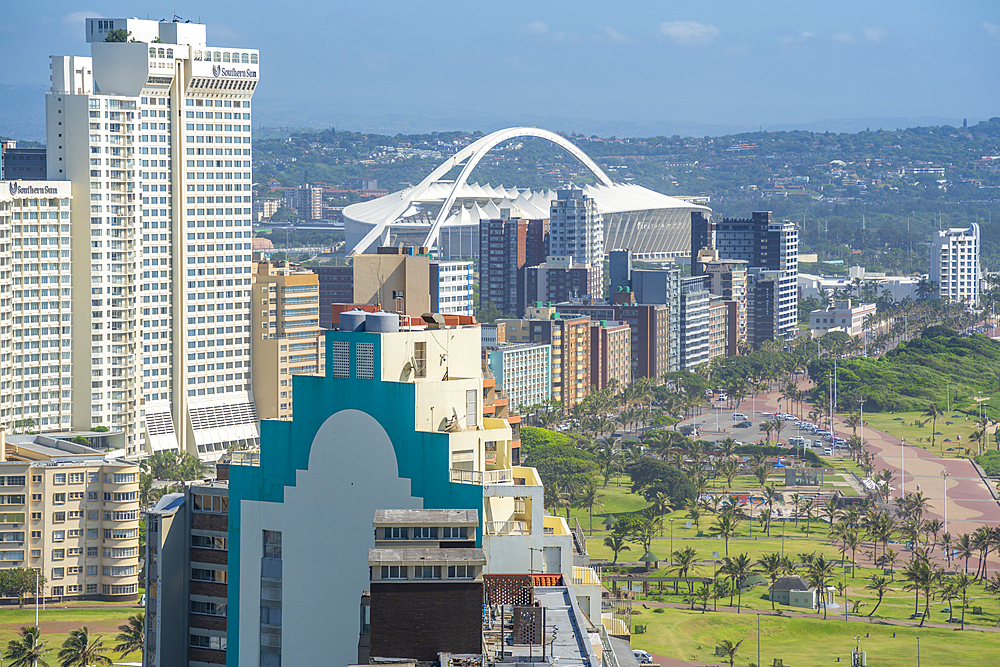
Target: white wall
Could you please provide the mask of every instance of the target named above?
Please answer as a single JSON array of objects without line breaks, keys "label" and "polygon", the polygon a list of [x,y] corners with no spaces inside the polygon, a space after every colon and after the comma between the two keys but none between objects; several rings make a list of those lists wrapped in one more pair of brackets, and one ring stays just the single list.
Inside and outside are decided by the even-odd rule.
[{"label": "white wall", "polygon": [[283,504],[242,500],[240,539],[240,571],[239,665],[259,665],[259,630],[260,566],[263,530],[282,530],[283,570],[282,663],[290,665],[346,665],[357,663],[360,594],[368,585],[367,549],[374,547],[373,516],[377,508],[422,508],[422,499],[411,496],[409,479],[399,479],[395,453],[387,434],[374,418],[360,411],[346,410],[332,415],[319,429],[313,443],[308,470],[299,471],[295,487],[285,487]]}]

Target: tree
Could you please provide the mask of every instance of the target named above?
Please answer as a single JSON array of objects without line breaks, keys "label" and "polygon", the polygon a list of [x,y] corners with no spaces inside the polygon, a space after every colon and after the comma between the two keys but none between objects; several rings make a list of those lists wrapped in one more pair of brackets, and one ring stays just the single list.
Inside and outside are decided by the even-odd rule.
[{"label": "tree", "polygon": [[739,471],[739,463],[734,459],[730,458],[723,461],[717,468],[718,473],[722,475],[726,480],[728,489],[732,489],[732,481]]},{"label": "tree", "polygon": [[113,29],[108,32],[104,42],[121,43],[130,42],[131,32],[125,29]]},{"label": "tree", "polygon": [[[697,553],[695,549],[691,547],[673,552],[672,557],[674,562],[673,569],[677,572],[679,577],[687,578],[697,558]],[[692,582],[688,581],[689,594],[692,590],[693,586]]]},{"label": "tree", "polygon": [[592,536],[593,530],[593,511],[595,507],[602,507],[600,500],[596,485],[592,479],[586,485],[577,501],[578,507],[588,509],[590,525],[589,531]]},{"label": "tree", "polygon": [[68,637],[63,643],[58,655],[61,667],[89,667],[93,665],[113,665],[113,660],[104,654],[111,649],[104,646],[102,636],[91,639],[89,629],[85,626],[77,630],[71,630]]},{"label": "tree", "polygon": [[772,611],[775,607],[774,592],[773,588],[777,580],[785,571],[785,565],[784,560],[779,553],[763,554],[756,562],[756,564],[771,583],[771,587],[769,597],[772,603]]},{"label": "tree", "polygon": [[144,611],[129,617],[127,623],[119,626],[120,633],[114,638],[119,643],[114,647],[114,651],[122,657],[133,652],[142,652],[144,644]]},{"label": "tree", "polygon": [[10,667],[33,667],[37,665],[48,667],[48,663],[44,656],[52,650],[46,646],[47,642],[40,639],[40,632],[36,627],[25,626],[21,628],[19,637],[8,642],[7,650],[4,654],[4,658],[11,660]]},{"label": "tree", "polygon": [[833,580],[835,567],[834,562],[827,560],[824,555],[820,554],[814,557],[811,562],[807,564],[809,583],[817,588],[819,595],[822,596],[823,601],[824,621],[827,617],[826,592],[829,582]]},{"label": "tree", "polygon": [[885,578],[873,574],[870,578],[869,582],[865,587],[866,590],[871,590],[879,597],[876,605],[868,615],[869,619],[875,612],[881,603],[885,594],[893,589],[889,588],[889,583]]},{"label": "tree", "polygon": [[736,535],[739,523],[738,517],[736,517],[734,512],[725,512],[717,517],[717,523],[710,527],[712,536],[721,535],[725,542],[725,552],[728,557],[728,543],[731,538]]},{"label": "tree", "polygon": [[[753,564],[746,552],[732,557],[725,556],[722,567],[720,567],[719,572],[726,574],[732,582],[737,594],[737,613],[740,613],[742,589],[745,581],[752,572]],[[731,596],[730,607],[732,604],[732,592]]]},{"label": "tree", "polygon": [[734,643],[729,640],[722,640],[719,645],[722,649],[725,657],[728,660],[730,667],[733,667],[738,649],[744,640],[739,641]]},{"label": "tree", "polygon": [[47,582],[46,578],[40,571],[30,568],[13,568],[5,570],[0,570],[0,596],[18,598],[19,608],[23,609],[25,595],[35,593],[36,589],[43,592]]},{"label": "tree", "polygon": [[712,595],[712,591],[710,587],[707,583],[703,583],[701,587],[697,590],[695,594],[702,607],[702,613],[704,614],[707,610],[707,604]]},{"label": "tree", "polygon": [[[941,411],[936,405],[932,403],[925,408],[922,414],[928,417],[932,422],[932,435],[931,450],[933,450],[936,436],[936,420],[941,415]],[[942,449],[941,456],[943,456],[943,442],[942,445]]]},{"label": "tree", "polygon": [[611,536],[604,538],[604,545],[612,550],[614,555],[613,564],[617,563],[620,551],[631,550],[627,543],[628,541],[624,534],[616,530]]}]

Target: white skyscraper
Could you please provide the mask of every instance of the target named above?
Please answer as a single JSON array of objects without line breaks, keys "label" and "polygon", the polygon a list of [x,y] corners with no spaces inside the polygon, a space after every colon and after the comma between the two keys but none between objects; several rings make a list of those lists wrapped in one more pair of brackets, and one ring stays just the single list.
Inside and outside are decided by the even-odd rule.
[{"label": "white skyscraper", "polygon": [[980,241],[980,230],[978,224],[974,223],[967,228],[954,228],[936,231],[930,245],[930,261],[929,280],[936,284],[942,299],[965,302],[969,307],[978,307],[980,287],[980,263],[979,259]]},{"label": "white skyscraper", "polygon": [[[47,95],[48,178],[73,181],[74,355],[74,429],[105,425],[126,431],[129,453],[182,449],[213,461],[229,447],[257,443],[258,433],[250,388],[251,192],[250,103],[259,75],[258,51],[252,49],[208,47],[204,24],[97,18],[85,20],[91,57],[53,56],[51,90]],[[129,42],[106,42],[109,36],[128,36]]]},{"label": "white skyscraper", "polygon": [[549,264],[556,264],[567,261],[578,264],[589,265],[594,269],[588,273],[589,295],[603,295],[604,227],[603,218],[594,199],[585,195],[581,189],[571,187],[557,191],[557,198],[550,203]]},{"label": "white skyscraper", "polygon": [[42,181],[0,181],[0,265],[5,268],[0,274],[0,423],[13,427],[15,432],[68,430],[71,425],[72,403],[72,293],[70,255],[70,214],[71,184]]}]

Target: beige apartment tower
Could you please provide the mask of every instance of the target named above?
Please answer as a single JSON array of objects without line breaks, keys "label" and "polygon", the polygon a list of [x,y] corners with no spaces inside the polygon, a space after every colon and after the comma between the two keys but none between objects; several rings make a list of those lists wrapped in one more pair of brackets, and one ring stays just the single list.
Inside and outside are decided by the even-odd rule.
[{"label": "beige apartment tower", "polygon": [[0,569],[11,567],[39,568],[48,581],[44,595],[50,599],[95,599],[130,603],[137,599],[139,556],[139,466],[134,462],[106,457],[103,452],[70,442],[41,435],[5,435],[0,428],[0,479],[3,483],[0,499]]},{"label": "beige apartment tower", "polygon": [[291,420],[292,416],[292,375],[318,375],[324,366],[324,347],[319,326],[319,290],[318,275],[307,270],[290,267],[287,263],[258,262],[255,266],[254,282],[252,292],[252,360],[253,392],[259,418]]}]

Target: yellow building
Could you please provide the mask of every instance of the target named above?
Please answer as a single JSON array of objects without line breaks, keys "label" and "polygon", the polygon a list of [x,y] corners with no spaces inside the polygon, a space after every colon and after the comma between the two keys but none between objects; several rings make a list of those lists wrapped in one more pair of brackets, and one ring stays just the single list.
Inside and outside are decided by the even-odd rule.
[{"label": "yellow building", "polygon": [[14,435],[6,437],[0,428],[0,480],[3,486],[0,496],[0,568],[37,568],[48,580],[43,594],[48,598],[105,600],[125,603],[136,600],[138,591],[139,503],[139,468],[137,463],[105,456],[104,452],[67,441],[41,435]]},{"label": "yellow building", "polygon": [[252,296],[252,383],[254,399],[259,419],[290,419],[292,415],[292,375],[318,375],[323,367],[324,352],[319,325],[319,289],[318,276],[306,270],[291,267],[286,263],[258,262],[254,268]]}]

